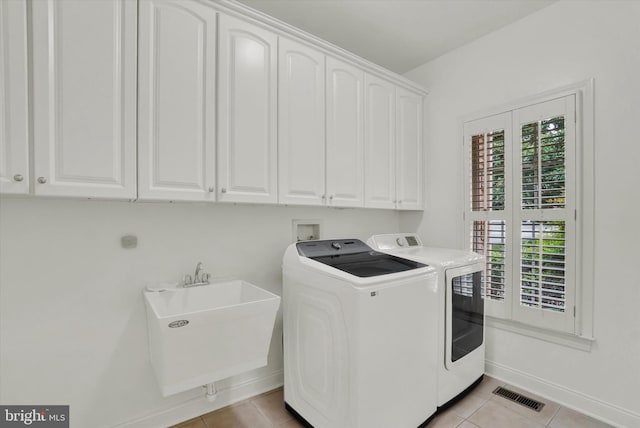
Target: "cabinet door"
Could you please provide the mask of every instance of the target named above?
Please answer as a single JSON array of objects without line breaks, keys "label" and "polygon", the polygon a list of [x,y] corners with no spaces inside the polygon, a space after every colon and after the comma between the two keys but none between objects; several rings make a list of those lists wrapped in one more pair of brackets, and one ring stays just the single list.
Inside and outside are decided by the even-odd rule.
[{"label": "cabinet door", "polygon": [[0,1],[0,193],[17,194],[25,194],[29,192],[28,129],[27,82],[27,27],[26,0]]},{"label": "cabinet door", "polygon": [[33,67],[34,159],[35,193],[43,195],[119,198],[136,198],[136,78],[137,3],[126,0],[43,0],[32,2],[33,22]]},{"label": "cabinet door", "polygon": [[329,200],[328,204],[332,206],[355,207],[364,207],[364,162],[363,147],[364,143],[363,132],[363,84],[364,74],[362,70],[331,57],[327,57],[327,107],[326,111],[327,129],[326,154],[327,158],[326,179],[327,192]]},{"label": "cabinet door", "polygon": [[423,96],[401,88],[397,88],[396,106],[397,110],[397,138],[396,145],[397,189],[398,209],[415,210],[423,209],[423,169],[422,164],[423,142]]},{"label": "cabinet door", "polygon": [[139,149],[139,199],[195,200],[200,201],[214,200],[215,130],[215,93],[216,11],[193,0],[141,0],[139,4]]},{"label": "cabinet door", "polygon": [[321,205],[325,203],[325,122],[324,118],[325,106],[325,62],[323,54],[311,48],[284,38],[279,38],[279,106],[278,110],[279,124],[279,160],[278,164],[279,180],[279,203],[313,205]]},{"label": "cabinet door", "polygon": [[395,86],[389,82],[370,75],[366,73],[365,78],[365,133],[364,160],[365,176],[365,206],[373,208],[385,208],[392,209],[396,208],[396,193],[395,136],[396,129]]},{"label": "cabinet door", "polygon": [[219,19],[219,86],[218,115],[219,119],[218,160],[218,199],[222,201],[277,203],[277,35],[235,18],[220,14]]}]

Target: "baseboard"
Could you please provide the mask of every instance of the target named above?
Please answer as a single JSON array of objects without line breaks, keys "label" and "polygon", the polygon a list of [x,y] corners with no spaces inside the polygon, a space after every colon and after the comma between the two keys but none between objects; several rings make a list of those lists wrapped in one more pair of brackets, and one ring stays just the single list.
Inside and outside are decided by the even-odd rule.
[{"label": "baseboard", "polygon": [[485,366],[486,374],[502,381],[556,402],[561,405],[572,409],[619,428],[625,428],[640,427],[640,414],[624,409],[620,407],[571,389],[537,377],[521,371],[489,360],[485,360]]},{"label": "baseboard", "polygon": [[283,385],[283,369],[266,376],[252,379],[230,387],[218,389],[216,401],[212,402],[207,401],[204,397],[204,389],[202,395],[191,399],[170,408],[115,426],[114,428],[150,428],[167,427],[243,400],[281,386]]}]

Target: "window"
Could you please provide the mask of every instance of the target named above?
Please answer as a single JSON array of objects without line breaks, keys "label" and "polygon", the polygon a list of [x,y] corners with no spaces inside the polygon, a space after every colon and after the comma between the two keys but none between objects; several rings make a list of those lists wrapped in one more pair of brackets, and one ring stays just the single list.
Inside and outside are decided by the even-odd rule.
[{"label": "window", "polygon": [[579,287],[578,255],[582,253],[576,231],[582,226],[578,223],[578,206],[581,201],[578,174],[583,169],[578,165],[576,104],[582,101],[579,91],[564,91],[499,113],[464,122],[465,182],[465,245],[486,257],[484,297],[487,315],[544,329],[580,335],[585,328],[576,324],[577,297],[582,297],[590,292]]}]

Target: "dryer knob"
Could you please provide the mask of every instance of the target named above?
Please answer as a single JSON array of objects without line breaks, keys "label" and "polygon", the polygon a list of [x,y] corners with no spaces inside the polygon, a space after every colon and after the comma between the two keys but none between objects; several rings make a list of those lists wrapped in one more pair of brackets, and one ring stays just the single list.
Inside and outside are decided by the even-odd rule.
[{"label": "dryer knob", "polygon": [[340,243],[337,242],[333,242],[331,245],[331,247],[337,250],[341,249],[341,247]]}]

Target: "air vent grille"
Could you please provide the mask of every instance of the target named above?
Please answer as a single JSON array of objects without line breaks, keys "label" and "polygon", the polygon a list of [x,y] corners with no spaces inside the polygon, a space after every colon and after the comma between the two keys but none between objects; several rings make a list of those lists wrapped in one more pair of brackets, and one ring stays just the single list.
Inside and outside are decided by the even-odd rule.
[{"label": "air vent grille", "polygon": [[535,400],[502,387],[497,387],[492,393],[503,397],[538,412],[544,407],[544,403]]}]

